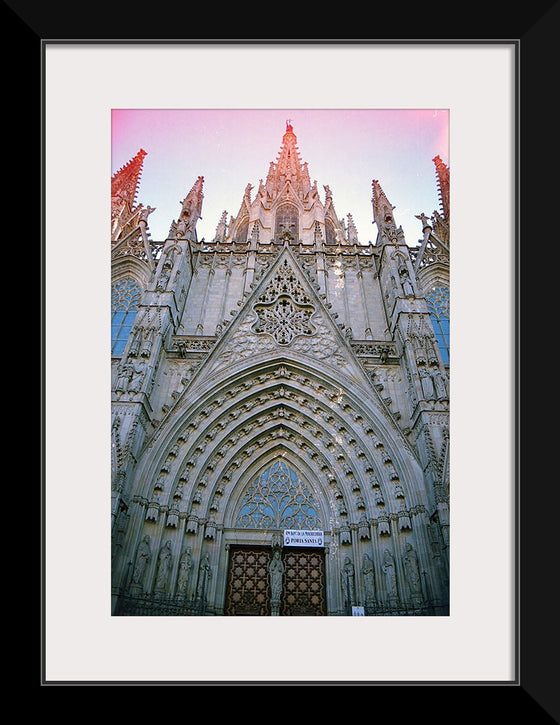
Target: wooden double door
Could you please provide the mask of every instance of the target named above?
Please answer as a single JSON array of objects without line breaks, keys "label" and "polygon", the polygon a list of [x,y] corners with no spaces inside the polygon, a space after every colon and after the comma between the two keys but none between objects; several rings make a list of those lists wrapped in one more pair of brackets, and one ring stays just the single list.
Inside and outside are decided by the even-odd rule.
[{"label": "wooden double door", "polygon": [[[224,615],[229,616],[271,616],[271,590],[269,568],[272,558],[272,548],[263,546],[230,546]],[[325,556],[323,548],[306,548],[286,547],[282,549],[281,558],[283,566],[281,598],[279,612],[279,616],[326,616],[325,573]]]}]

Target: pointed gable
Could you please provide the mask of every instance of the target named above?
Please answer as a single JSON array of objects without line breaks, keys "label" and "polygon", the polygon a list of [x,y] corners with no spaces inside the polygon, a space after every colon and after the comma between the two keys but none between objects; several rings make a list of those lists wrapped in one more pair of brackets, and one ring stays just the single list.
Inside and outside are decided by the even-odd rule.
[{"label": "pointed gable", "polygon": [[315,365],[320,362],[328,366],[338,374],[344,371],[351,378],[362,377],[363,372],[336,324],[290,248],[286,245],[270,268],[261,278],[200,369],[199,376],[209,375],[215,377],[218,371],[245,362],[259,359],[292,357],[299,359],[307,359],[308,364]]}]

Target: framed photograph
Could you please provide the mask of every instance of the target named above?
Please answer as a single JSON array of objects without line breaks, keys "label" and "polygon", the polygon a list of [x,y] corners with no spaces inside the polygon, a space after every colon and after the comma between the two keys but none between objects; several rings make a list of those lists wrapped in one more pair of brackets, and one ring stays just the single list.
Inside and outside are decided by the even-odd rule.
[{"label": "framed photograph", "polygon": [[[43,684],[157,684],[520,685],[518,397],[519,149],[520,39],[461,41],[73,41],[43,39],[42,51],[44,349],[44,596]],[[371,616],[363,569],[348,574],[344,555],[330,573],[337,576],[336,595],[327,593],[326,614],[351,616],[289,617],[222,616],[224,611],[197,611],[194,616],[119,615],[112,605],[115,569],[111,565],[111,508],[115,370],[111,368],[111,249],[126,236],[111,235],[124,220],[122,214],[111,229],[111,179],[131,162],[142,146],[114,161],[118,121],[159,112],[267,115],[278,110],[282,125],[273,154],[297,148],[289,134],[297,135],[301,153],[306,141],[297,128],[297,110],[313,115],[328,109],[344,135],[344,112],[364,117],[375,111],[445,113],[448,135],[445,171],[450,171],[451,402],[449,406],[449,608]],[[171,206],[159,223],[170,223],[157,240],[164,243],[145,282],[152,295],[150,305],[173,307],[157,284],[168,248],[181,249],[181,216],[197,182],[186,145],[173,152],[185,165],[184,186],[165,191]],[[271,320],[268,297],[251,298],[253,317],[240,320],[272,345],[280,332],[304,339],[307,327],[318,323],[320,278],[309,283],[296,275],[301,290],[280,297],[291,305],[303,291],[306,302],[296,303],[300,328]],[[360,243],[387,252],[381,208],[393,213],[395,234],[400,229],[399,204],[376,174],[382,159],[371,157],[366,203],[370,226]],[[240,207],[262,192],[264,210],[267,178],[281,165],[271,154],[253,164],[252,189],[236,185],[226,222],[241,230]],[[321,526],[309,525],[313,518],[279,521],[274,531],[309,530],[307,552],[318,552],[317,542],[345,551],[344,515],[332,529],[316,510]],[[281,470],[270,456],[269,467],[252,467],[236,501],[237,524],[250,512],[249,482],[264,487],[269,475],[305,489],[306,480],[293,465]],[[438,547],[426,537],[409,537],[394,507],[388,523],[399,542],[398,583],[410,605],[413,588],[401,555],[420,546],[425,563]],[[215,336],[222,316],[202,317],[202,308],[187,321],[193,329],[173,330],[174,360],[169,357],[168,376],[184,359],[180,343],[204,342]],[[380,336],[350,315],[326,335],[341,350],[380,341]],[[305,258],[308,231],[294,235],[287,216],[275,230],[270,216],[271,239],[288,260]],[[220,217],[213,211],[204,235],[190,235],[191,248],[201,260],[211,244],[229,245],[233,261],[240,238],[219,239]],[[424,299],[412,305],[405,292],[392,299],[385,288],[385,303],[401,305],[385,341],[395,343],[394,331],[403,320],[429,312]],[[252,144],[227,143],[224,135],[215,137],[225,179]],[[153,500],[139,494],[132,502],[143,516],[132,521],[140,542]],[[259,544],[250,529],[241,539],[232,514],[228,551]],[[297,178],[309,162],[308,206],[312,204],[314,160],[301,155],[291,172]],[[376,259],[378,276],[394,264],[393,281],[399,281],[399,254]],[[419,230],[410,247],[423,246],[425,224],[433,209],[417,208]],[[158,509],[152,530],[165,531],[173,495]],[[154,203],[147,226],[149,232],[161,207],[140,186],[142,210]],[[240,358],[233,334],[221,360],[235,367]],[[329,180],[322,178],[316,188],[323,213],[329,203]],[[375,582],[386,576],[381,554],[372,544]],[[382,517],[366,509],[371,535],[379,536]],[[159,574],[159,540],[149,562],[155,587]],[[349,155],[346,172],[362,174],[363,159]],[[227,568],[220,572],[209,559],[213,587],[221,576],[227,592]],[[257,657],[248,642],[265,641],[269,658]],[[388,606],[390,587],[384,578],[376,602]],[[362,542],[358,516],[353,517],[348,535]],[[223,303],[207,284],[207,310]],[[135,555],[130,544],[125,558],[132,583]],[[245,291],[248,299],[266,275],[264,268]],[[388,205],[371,203],[379,183]],[[134,224],[138,240],[153,241],[140,224]],[[317,229],[322,226],[326,246],[327,217],[316,214]],[[382,360],[371,357],[369,372],[384,370]],[[411,531],[425,515],[418,500]],[[350,483],[351,503],[359,513],[358,492]],[[173,549],[174,577],[179,575],[179,549]],[[330,287],[320,305],[336,303]],[[139,184],[147,180],[149,148],[147,154]],[[177,518],[187,528],[192,507]],[[359,294],[359,276],[345,273]],[[155,188],[166,181],[165,170],[159,170]],[[203,533],[209,552],[218,543]],[[442,183],[431,158],[434,185]],[[388,355],[407,354],[396,343]],[[345,197],[337,219],[350,210]],[[402,394],[392,382],[386,383],[396,397]],[[208,528],[211,498],[202,523]],[[242,241],[251,247],[251,226]],[[286,645],[287,638],[299,642],[296,650]],[[264,211],[258,229],[268,229]],[[396,462],[410,473],[402,454]],[[352,228],[345,218],[346,244]],[[393,178],[406,175],[405,163]]]}]

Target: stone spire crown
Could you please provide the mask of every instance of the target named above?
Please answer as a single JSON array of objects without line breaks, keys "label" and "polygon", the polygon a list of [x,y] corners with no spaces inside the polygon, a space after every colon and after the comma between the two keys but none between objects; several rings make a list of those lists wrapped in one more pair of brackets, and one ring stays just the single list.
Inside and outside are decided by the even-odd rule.
[{"label": "stone spire crown", "polygon": [[196,223],[201,217],[202,204],[204,196],[202,190],[203,188],[204,176],[199,176],[188,193],[181,202],[181,211],[177,222],[172,222],[169,234],[170,238],[177,238],[187,237],[192,240],[196,240]]},{"label": "stone spire crown", "polygon": [[129,209],[133,209],[138,191],[143,168],[143,162],[147,152],[140,148],[137,154],[114,174],[111,180],[111,194],[113,198],[117,197],[127,202]]},{"label": "stone spire crown", "polygon": [[372,200],[373,212],[373,222],[378,226],[378,237],[377,244],[394,243],[404,243],[404,235],[401,227],[397,227],[393,213],[394,206],[389,201],[385,193],[377,180],[372,180],[373,194]]},{"label": "stone spire crown", "polygon": [[297,145],[297,138],[293,130],[292,124],[289,119],[286,123],[286,130],[283,136],[282,143],[276,162],[271,162],[266,181],[265,188],[273,198],[281,192],[288,183],[294,192],[302,198],[309,192],[311,186],[307,167],[307,163],[302,163]]},{"label": "stone spire crown", "polygon": [[449,169],[439,156],[434,157],[433,161],[435,165],[438,184],[438,188],[442,214],[445,221],[449,222]]},{"label": "stone spire crown", "polygon": [[372,200],[374,221],[379,226],[395,226],[395,222],[393,214],[394,207],[390,203],[385,193],[377,180],[372,180],[373,194]]},{"label": "stone spire crown", "polygon": [[201,216],[202,204],[204,196],[202,191],[203,187],[204,177],[199,175],[198,177],[185,198],[181,203],[182,205],[180,219],[186,218],[190,221],[194,220],[195,223]]},{"label": "stone spire crown", "polygon": [[111,240],[115,241],[131,231],[136,226],[143,205],[136,205],[136,199],[142,174],[144,157],[148,154],[141,148],[136,155],[116,172],[111,179]]}]

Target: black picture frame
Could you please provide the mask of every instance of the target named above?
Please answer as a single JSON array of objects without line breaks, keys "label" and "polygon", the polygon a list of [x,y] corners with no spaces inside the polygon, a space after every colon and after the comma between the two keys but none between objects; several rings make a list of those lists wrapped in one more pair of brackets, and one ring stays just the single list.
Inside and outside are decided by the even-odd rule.
[{"label": "black picture frame", "polygon": [[[499,707],[506,706],[514,713],[520,705],[529,707],[532,722],[560,721],[554,645],[558,630],[548,562],[555,552],[554,527],[543,522],[548,517],[539,502],[546,499],[551,518],[555,518],[557,497],[554,470],[546,459],[547,444],[544,423],[537,428],[535,421],[543,419],[542,398],[531,386],[538,347],[549,348],[545,338],[539,336],[538,321],[548,321],[546,293],[539,284],[547,256],[555,253],[547,210],[554,210],[553,197],[554,183],[549,180],[550,156],[557,144],[554,126],[553,90],[543,80],[557,65],[555,54],[556,33],[558,28],[558,3],[536,2],[505,22],[490,22],[486,13],[484,26],[498,31],[485,40],[478,37],[479,23],[473,23],[473,39],[458,42],[490,42],[498,37],[514,41],[518,47],[518,114],[516,180],[518,204],[516,224],[517,228],[516,294],[517,306],[515,313],[517,364],[516,369],[516,474],[518,490],[518,534],[516,560],[519,596],[517,678],[511,683],[411,683],[415,685],[443,685],[466,716],[479,714],[480,698],[491,698]],[[41,46],[48,40],[84,42],[97,39],[121,41],[145,36],[144,18],[134,21],[132,13],[121,19],[108,12],[87,13],[87,19],[55,10],[53,3],[32,5],[12,0],[4,3],[5,37],[11,39],[9,53],[18,71],[8,78],[8,99],[11,108],[31,118],[31,132],[13,126],[20,149],[11,148],[12,183],[27,191],[20,200],[22,214],[32,211],[36,222],[42,226],[42,149],[39,139],[43,129],[44,85],[40,74]],[[45,334],[43,313],[41,336],[41,486],[44,486],[44,356]],[[175,30],[166,12],[150,15],[149,33],[160,40]],[[41,609],[44,617],[44,502],[43,498],[40,541]],[[65,686],[74,682],[49,682],[44,677],[44,629],[41,634],[40,686]],[[280,685],[285,683],[193,682],[181,685]],[[289,685],[367,686],[377,684],[357,682],[325,683],[289,683]],[[478,688],[477,696],[458,691],[462,684]],[[94,681],[77,683],[88,685],[136,684]],[[44,268],[41,264],[38,288],[44,293]],[[353,40],[328,40],[333,43],[357,43]],[[481,173],[491,173],[481,159]],[[552,149],[543,149],[542,145],[549,138]],[[205,42],[242,42],[225,39]],[[110,31],[105,18],[111,14]],[[152,682],[157,686],[177,683]],[[425,27],[425,22],[418,22],[417,29]],[[545,364],[544,356],[537,356],[540,363]],[[474,17],[482,17],[471,8]],[[534,251],[538,245],[543,255]],[[319,42],[299,40],[290,42]]]}]

